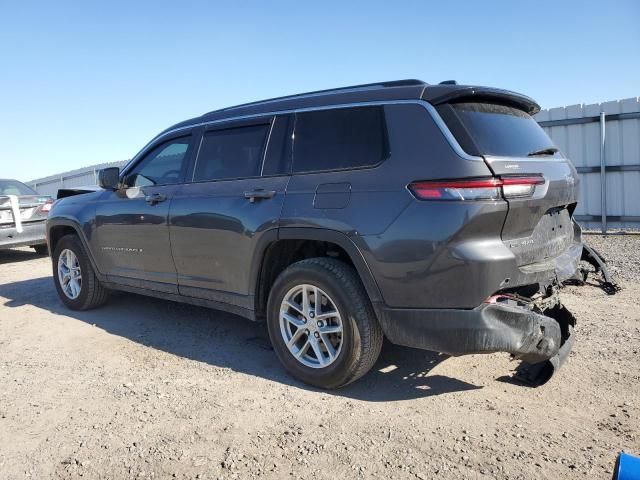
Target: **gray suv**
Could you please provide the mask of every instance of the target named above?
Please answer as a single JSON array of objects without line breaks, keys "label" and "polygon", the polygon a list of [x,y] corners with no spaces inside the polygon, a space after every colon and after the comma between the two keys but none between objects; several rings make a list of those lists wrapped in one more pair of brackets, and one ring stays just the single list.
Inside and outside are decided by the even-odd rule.
[{"label": "gray suv", "polygon": [[62,301],[71,309],[89,309],[104,303],[110,290],[122,290],[226,310],[254,320],[266,322],[275,353],[293,377],[323,388],[341,387],[364,375],[376,362],[385,336],[392,343],[455,355],[506,351],[522,361],[522,374],[535,384],[545,382],[566,358],[573,343],[574,318],[559,301],[558,285],[575,274],[582,250],[580,229],[572,218],[577,199],[577,172],[532,118],[540,107],[527,96],[499,89],[407,80],[335,89],[268,100],[222,109],[176,124],[157,135],[121,170],[110,168],[99,173],[101,190],[69,192],[55,203],[48,220],[47,232],[56,288]]}]

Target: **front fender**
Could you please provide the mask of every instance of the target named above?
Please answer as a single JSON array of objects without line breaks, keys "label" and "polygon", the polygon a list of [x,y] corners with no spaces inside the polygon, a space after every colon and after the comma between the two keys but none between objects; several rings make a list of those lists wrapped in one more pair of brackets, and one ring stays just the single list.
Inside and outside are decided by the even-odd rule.
[{"label": "front fender", "polygon": [[72,229],[74,233],[78,236],[87,254],[96,275],[101,280],[105,279],[99,267],[94,254],[90,247],[90,243],[95,221],[95,206],[92,204],[60,201],[55,204],[49,215],[46,226],[46,232],[47,242],[49,246],[50,254],[52,254],[59,237],[55,232],[58,228]]}]

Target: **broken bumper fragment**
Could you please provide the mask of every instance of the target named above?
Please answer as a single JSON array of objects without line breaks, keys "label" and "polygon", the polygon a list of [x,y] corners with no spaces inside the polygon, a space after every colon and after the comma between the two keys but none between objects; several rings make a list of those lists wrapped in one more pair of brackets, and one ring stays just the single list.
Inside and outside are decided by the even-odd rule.
[{"label": "broken bumper fragment", "polygon": [[529,383],[544,384],[562,364],[567,357],[573,345],[573,328],[576,320],[560,302],[541,311],[529,303],[509,296],[499,296],[472,310],[454,310],[450,309],[430,310],[378,308],[380,323],[388,339],[395,344],[445,353],[454,356],[468,354],[506,352],[523,361],[522,366],[537,366],[526,371],[523,367],[519,369],[518,376]]}]

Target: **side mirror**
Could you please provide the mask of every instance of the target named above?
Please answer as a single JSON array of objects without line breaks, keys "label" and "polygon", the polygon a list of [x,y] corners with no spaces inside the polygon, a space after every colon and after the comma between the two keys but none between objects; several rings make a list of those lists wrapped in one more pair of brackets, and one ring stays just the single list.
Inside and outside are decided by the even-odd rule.
[{"label": "side mirror", "polygon": [[110,167],[102,169],[98,173],[98,184],[101,188],[114,190],[118,188],[119,184],[119,179],[120,171],[118,167]]}]

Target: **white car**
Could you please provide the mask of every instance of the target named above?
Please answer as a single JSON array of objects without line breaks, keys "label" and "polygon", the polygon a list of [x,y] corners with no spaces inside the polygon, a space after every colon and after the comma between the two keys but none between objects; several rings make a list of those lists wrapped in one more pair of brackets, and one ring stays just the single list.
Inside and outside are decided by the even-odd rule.
[{"label": "white car", "polygon": [[53,202],[51,196],[39,195],[35,190],[16,180],[8,179],[0,179],[0,249],[22,246],[30,246],[35,249],[36,253],[44,255],[48,253],[45,232],[46,219]]}]

